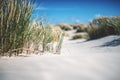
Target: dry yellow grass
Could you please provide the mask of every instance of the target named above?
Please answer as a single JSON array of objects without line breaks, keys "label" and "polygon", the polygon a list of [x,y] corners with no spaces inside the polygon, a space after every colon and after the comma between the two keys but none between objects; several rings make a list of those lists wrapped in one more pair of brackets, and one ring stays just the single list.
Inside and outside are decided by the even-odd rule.
[{"label": "dry yellow grass", "polygon": [[60,37],[63,32],[59,26],[54,26],[56,27],[53,26],[49,28],[53,31],[51,31],[54,39],[54,41],[58,42]]},{"label": "dry yellow grass", "polygon": [[88,40],[89,39],[89,35],[86,33],[78,33],[74,35],[73,35],[72,39],[74,40],[75,39],[87,39]]},{"label": "dry yellow grass", "polygon": [[66,31],[73,30],[73,27],[71,25],[67,24],[58,24],[57,27],[58,25],[61,29]]},{"label": "dry yellow grass", "polygon": [[76,25],[77,32],[86,32],[86,30],[88,26],[89,25],[83,24],[80,24]]}]

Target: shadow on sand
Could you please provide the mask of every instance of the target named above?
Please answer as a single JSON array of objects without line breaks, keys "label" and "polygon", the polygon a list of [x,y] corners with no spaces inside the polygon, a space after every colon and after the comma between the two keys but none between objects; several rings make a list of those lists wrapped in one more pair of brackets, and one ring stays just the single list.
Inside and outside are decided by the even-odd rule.
[{"label": "shadow on sand", "polygon": [[99,47],[108,47],[106,46],[110,47],[109,46],[113,47],[118,46],[120,45],[120,38],[116,39],[115,39],[109,42],[107,42]]}]

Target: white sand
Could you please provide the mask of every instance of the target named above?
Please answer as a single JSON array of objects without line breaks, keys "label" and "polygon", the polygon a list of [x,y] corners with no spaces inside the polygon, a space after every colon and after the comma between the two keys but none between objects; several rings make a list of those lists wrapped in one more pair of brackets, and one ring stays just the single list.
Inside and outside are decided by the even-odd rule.
[{"label": "white sand", "polygon": [[[67,37],[66,39],[65,37],[61,53],[61,55],[47,55],[26,57],[14,57],[8,58],[4,57],[0,58],[0,80],[120,80],[120,45],[114,46],[108,45],[110,46],[99,47],[107,42],[110,42],[116,39],[120,38],[120,36],[110,36],[108,37],[107,37],[96,40],[84,42],[86,40],[80,39],[82,40],[69,41]],[[117,44],[116,42],[113,44]]]}]

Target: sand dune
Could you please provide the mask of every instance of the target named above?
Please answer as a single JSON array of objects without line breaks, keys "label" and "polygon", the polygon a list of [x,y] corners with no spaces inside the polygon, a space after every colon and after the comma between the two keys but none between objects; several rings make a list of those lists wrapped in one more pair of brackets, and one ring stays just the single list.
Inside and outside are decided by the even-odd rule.
[{"label": "sand dune", "polygon": [[[120,45],[112,46],[114,44],[120,44],[119,41],[120,36],[109,36],[107,37],[95,40],[89,41],[83,40],[85,39],[73,40],[69,40],[69,38],[65,38],[62,46],[61,55],[50,55],[46,54],[46,55],[39,56],[21,57],[13,57],[9,58],[5,57],[0,58],[0,80],[120,80],[120,75],[119,77],[120,71],[120,49]],[[104,44],[108,44],[109,43],[108,47]]]}]

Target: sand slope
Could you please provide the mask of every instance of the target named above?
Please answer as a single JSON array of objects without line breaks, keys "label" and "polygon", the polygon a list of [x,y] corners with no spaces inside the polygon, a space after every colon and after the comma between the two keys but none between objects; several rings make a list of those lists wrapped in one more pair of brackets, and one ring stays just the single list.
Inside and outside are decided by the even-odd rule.
[{"label": "sand slope", "polygon": [[120,45],[119,40],[120,36],[110,36],[96,40],[88,41],[86,42],[84,39],[72,41],[67,38],[64,39],[63,47],[62,48],[61,55],[45,55],[39,56],[21,57],[14,57],[8,58],[4,57],[0,58],[0,80],[120,80],[120,75],[119,77],[120,71]]}]

